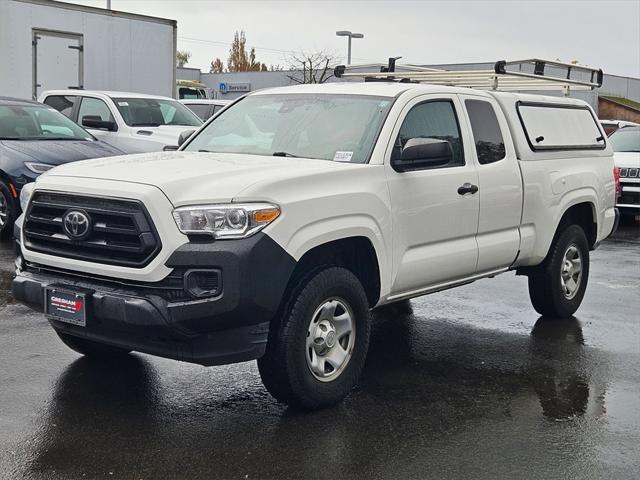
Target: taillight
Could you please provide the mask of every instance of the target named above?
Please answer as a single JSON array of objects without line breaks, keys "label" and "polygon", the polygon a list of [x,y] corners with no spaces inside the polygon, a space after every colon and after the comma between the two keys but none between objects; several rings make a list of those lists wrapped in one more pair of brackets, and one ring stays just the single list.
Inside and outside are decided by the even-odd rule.
[{"label": "taillight", "polygon": [[615,182],[615,187],[616,195],[617,197],[620,193],[620,181],[619,168],[616,166],[614,166],[613,171],[614,178]]}]

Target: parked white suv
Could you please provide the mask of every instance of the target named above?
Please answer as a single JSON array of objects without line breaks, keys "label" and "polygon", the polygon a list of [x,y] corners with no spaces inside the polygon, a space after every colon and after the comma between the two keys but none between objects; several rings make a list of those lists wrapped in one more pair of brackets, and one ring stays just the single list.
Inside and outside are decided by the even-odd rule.
[{"label": "parked white suv", "polygon": [[614,163],[618,167],[620,188],[620,194],[617,200],[617,206],[623,215],[640,216],[640,126],[636,127],[627,127],[621,128],[612,134],[609,140],[614,151]]},{"label": "parked white suv", "polygon": [[196,114],[201,120],[205,121],[218,112],[232,103],[232,100],[208,99],[186,99],[180,101]]},{"label": "parked white suv", "polygon": [[17,300],[45,313],[61,339],[74,350],[91,356],[124,353],[133,350],[205,365],[213,365],[257,359],[264,384],[277,399],[302,408],[317,408],[338,402],[353,388],[363,367],[369,344],[370,309],[511,271],[528,276],[532,306],[542,315],[557,318],[573,315],[583,299],[589,275],[589,252],[611,233],[616,224],[614,167],[611,147],[590,107],[580,100],[417,84],[372,82],[292,86],[254,92],[221,112],[177,151],[80,162],[62,166],[40,177],[32,190],[22,195],[26,214],[18,221],[19,265],[13,287]]},{"label": "parked white suv", "polygon": [[160,151],[167,147],[176,147],[181,133],[201,126],[202,122],[194,113],[179,102],[171,98],[133,93],[81,90],[43,91],[38,100],[56,109],[85,128],[98,138],[127,153],[136,153]]}]

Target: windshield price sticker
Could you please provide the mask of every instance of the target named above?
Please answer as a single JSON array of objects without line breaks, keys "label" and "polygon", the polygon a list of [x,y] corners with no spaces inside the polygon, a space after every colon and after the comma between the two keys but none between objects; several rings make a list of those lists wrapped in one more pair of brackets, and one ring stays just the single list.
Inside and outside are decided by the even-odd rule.
[{"label": "windshield price sticker", "polygon": [[350,162],[352,158],[353,154],[353,152],[349,151],[336,151],[333,159],[334,161],[343,162]]}]

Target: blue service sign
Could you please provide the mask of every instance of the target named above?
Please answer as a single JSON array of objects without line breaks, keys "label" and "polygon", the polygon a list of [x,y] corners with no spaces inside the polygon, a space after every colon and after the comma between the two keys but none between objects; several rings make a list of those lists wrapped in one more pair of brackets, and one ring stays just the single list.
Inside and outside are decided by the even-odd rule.
[{"label": "blue service sign", "polygon": [[223,82],[222,81],[219,85],[218,90],[223,93],[227,91],[227,84]]}]

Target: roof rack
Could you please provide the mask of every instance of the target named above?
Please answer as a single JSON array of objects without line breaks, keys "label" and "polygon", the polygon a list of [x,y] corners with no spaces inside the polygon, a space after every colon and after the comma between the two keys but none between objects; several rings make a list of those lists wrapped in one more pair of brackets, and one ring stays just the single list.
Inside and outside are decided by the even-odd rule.
[{"label": "roof rack", "polygon": [[[493,70],[444,70],[405,64],[395,64],[400,57],[390,57],[387,64],[341,65],[335,67],[334,74],[337,78],[364,77],[364,81],[392,81],[404,83],[427,83],[437,85],[458,86],[486,90],[508,91],[561,90],[567,96],[571,90],[590,90],[601,87],[603,79],[603,70],[580,65],[539,59],[530,59],[511,61],[502,60],[495,63]],[[555,70],[553,74],[546,73],[547,66]]]}]

